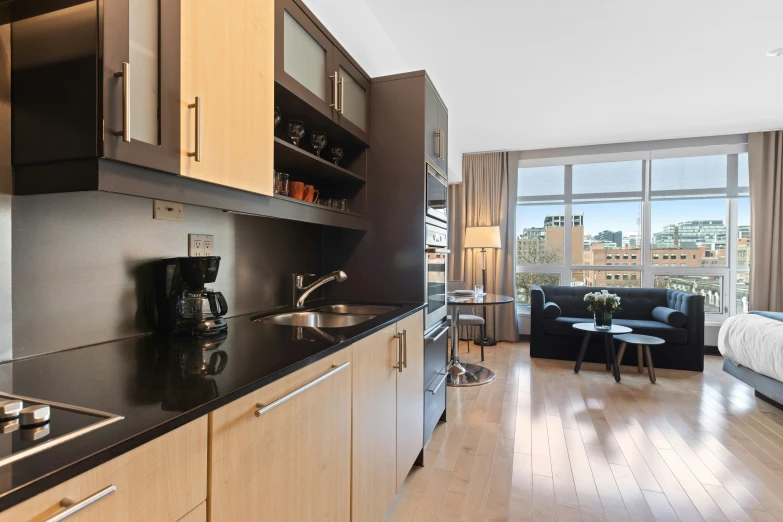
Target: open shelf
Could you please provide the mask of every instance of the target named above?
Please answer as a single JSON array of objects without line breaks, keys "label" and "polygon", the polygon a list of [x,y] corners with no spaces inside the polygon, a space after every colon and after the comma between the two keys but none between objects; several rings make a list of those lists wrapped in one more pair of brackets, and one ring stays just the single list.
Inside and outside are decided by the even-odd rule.
[{"label": "open shelf", "polygon": [[276,171],[288,173],[294,178],[316,185],[320,182],[362,184],[366,182],[364,178],[344,168],[317,156],[280,138],[274,137],[274,163]]},{"label": "open shelf", "polygon": [[317,203],[313,203],[286,196],[279,195],[275,195],[275,198],[294,203],[316,208],[322,210],[326,212],[333,212],[345,215],[352,216],[363,219],[365,218],[365,216],[357,212],[349,210],[342,210],[335,208],[325,206]]}]

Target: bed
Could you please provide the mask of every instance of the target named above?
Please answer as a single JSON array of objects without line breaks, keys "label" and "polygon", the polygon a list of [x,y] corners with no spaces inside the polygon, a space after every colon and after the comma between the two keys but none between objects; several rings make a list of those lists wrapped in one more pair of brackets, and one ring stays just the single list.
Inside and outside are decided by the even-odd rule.
[{"label": "bed", "polygon": [[783,313],[765,312],[752,312],[731,317],[724,322],[719,332],[718,347],[724,358],[723,370],[754,388],[757,396],[783,409]]}]

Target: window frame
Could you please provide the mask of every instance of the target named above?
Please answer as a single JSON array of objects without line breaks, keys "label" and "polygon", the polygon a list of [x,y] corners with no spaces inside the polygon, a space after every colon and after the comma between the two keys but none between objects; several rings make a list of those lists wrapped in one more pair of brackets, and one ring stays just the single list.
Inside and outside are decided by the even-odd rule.
[{"label": "window frame", "polygon": [[[641,160],[642,192],[608,192],[573,195],[573,165],[585,162],[595,163],[627,160],[628,156],[613,158],[609,155],[563,158],[570,163],[564,163],[564,194],[518,197],[516,206],[536,204],[563,205],[565,221],[564,228],[563,263],[540,265],[516,265],[516,272],[551,273],[560,273],[561,284],[571,281],[572,271],[599,270],[615,272],[617,267],[610,264],[600,265],[572,264],[572,250],[573,206],[591,203],[640,202],[642,236],[637,265],[633,265],[633,271],[641,276],[640,287],[653,288],[656,275],[722,276],[722,313],[707,314],[707,321],[720,322],[737,313],[737,279],[739,273],[749,272],[749,267],[738,267],[738,197],[748,197],[750,188],[738,186],[738,156],[747,152],[747,144],[734,144],[719,146],[654,150],[638,153],[634,159]],[[663,266],[654,259],[651,251],[652,239],[651,220],[652,202],[659,199],[678,200],[697,198],[726,198],[727,262],[725,267],[687,267],[677,266],[681,256],[675,256],[674,266]],[[653,163],[657,159],[700,156],[727,155],[727,186],[707,189],[652,190]],[[536,165],[525,165],[525,160],[520,160],[518,168]]]}]

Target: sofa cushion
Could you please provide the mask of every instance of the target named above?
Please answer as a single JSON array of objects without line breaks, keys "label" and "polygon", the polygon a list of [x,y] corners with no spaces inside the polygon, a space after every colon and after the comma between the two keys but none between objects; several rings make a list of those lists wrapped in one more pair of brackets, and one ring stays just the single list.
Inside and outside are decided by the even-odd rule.
[{"label": "sofa cushion", "polygon": [[687,322],[687,316],[682,312],[666,307],[660,307],[660,306],[653,309],[652,316],[655,320],[669,325],[675,327],[684,327]]},{"label": "sofa cushion", "polygon": [[544,310],[543,314],[545,318],[550,319],[555,319],[561,315],[561,309],[556,303],[552,302],[547,302],[544,306]]},{"label": "sofa cushion", "polygon": [[[687,344],[687,330],[683,328],[677,328],[658,321],[650,320],[614,319],[613,324],[625,326],[632,328],[633,332],[638,334],[649,335],[663,339],[666,343],[673,344]],[[544,332],[551,335],[562,335],[578,337],[582,337],[584,333],[573,328],[573,324],[587,322],[592,324],[592,319],[581,317],[564,317],[562,316],[555,319],[544,319]]]}]

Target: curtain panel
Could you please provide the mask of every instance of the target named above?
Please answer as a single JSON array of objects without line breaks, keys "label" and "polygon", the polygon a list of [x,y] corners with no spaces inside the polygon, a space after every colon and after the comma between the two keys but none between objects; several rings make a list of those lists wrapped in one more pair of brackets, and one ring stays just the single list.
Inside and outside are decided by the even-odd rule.
[{"label": "curtain panel", "polygon": [[750,305],[751,310],[783,312],[783,131],[750,133],[748,144],[751,222]]},{"label": "curtain panel", "polygon": [[[463,183],[449,185],[449,242],[451,253],[449,260],[449,279],[464,281],[468,289],[482,282],[480,249],[464,249],[465,227],[482,226],[500,226],[501,249],[487,249],[486,255],[487,271],[487,292],[515,296],[515,227],[517,171],[518,153],[500,153],[463,154]],[[487,335],[499,341],[518,341],[519,337],[515,305],[487,306]],[[479,307],[477,313],[482,314]]]}]

